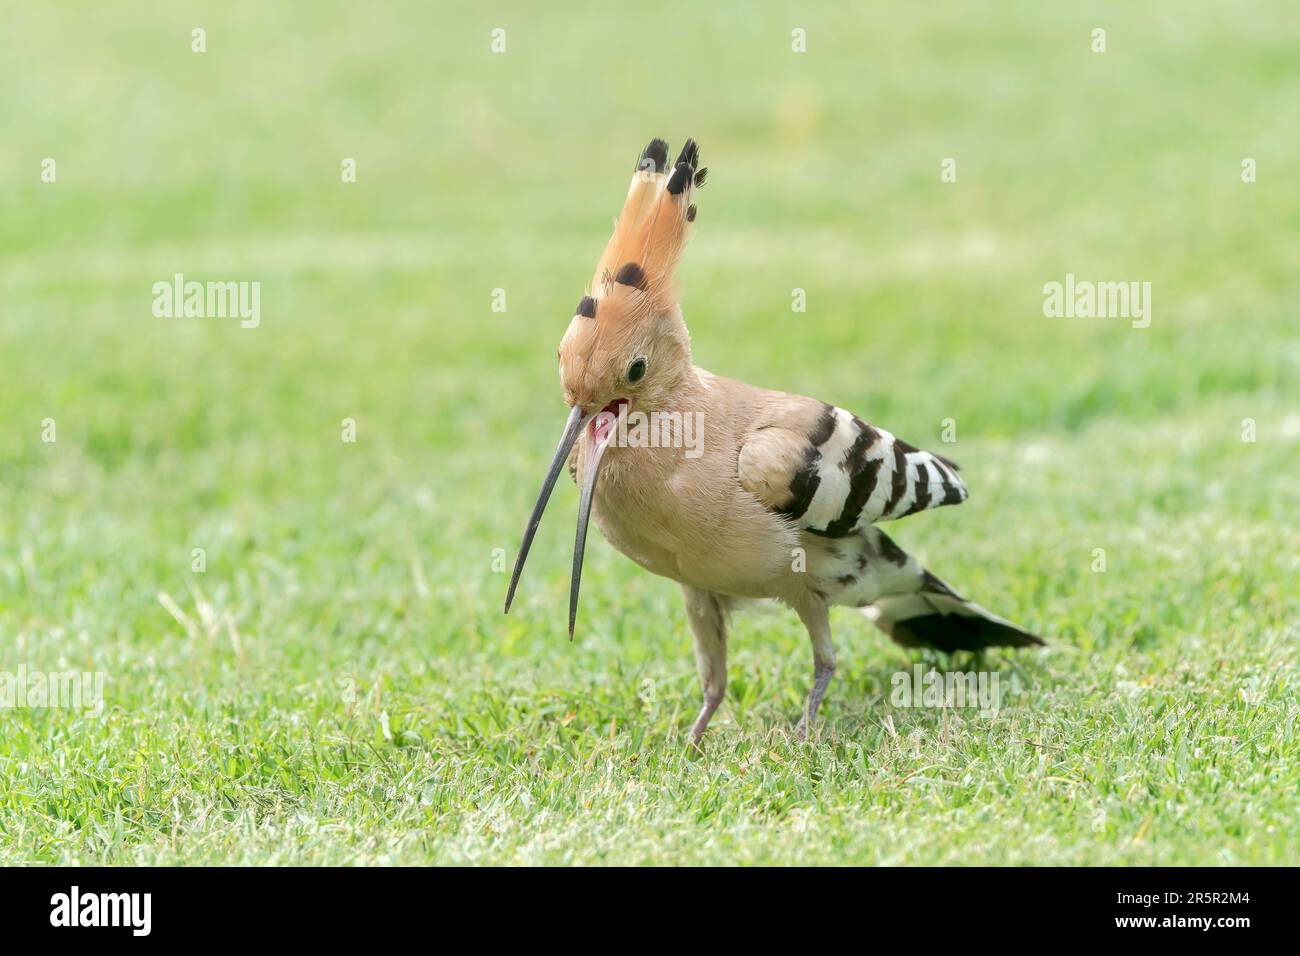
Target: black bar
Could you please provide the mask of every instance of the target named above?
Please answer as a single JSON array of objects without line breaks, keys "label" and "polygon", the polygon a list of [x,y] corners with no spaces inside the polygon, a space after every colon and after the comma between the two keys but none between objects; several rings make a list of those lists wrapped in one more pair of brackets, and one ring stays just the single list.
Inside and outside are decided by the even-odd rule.
[{"label": "black bar", "polygon": [[[179,941],[321,944],[374,943],[375,933],[434,933],[451,945],[452,933],[488,934],[495,944],[513,937],[532,945],[564,944],[555,935],[615,933],[615,938],[681,940],[678,930],[701,919],[729,941],[755,934],[762,939],[785,926],[806,936],[814,924],[860,936],[864,944],[878,932],[905,933],[920,947],[1005,938],[1010,929],[1018,939],[1173,941],[1245,942],[1258,930],[1278,932],[1289,924],[1281,910],[1293,898],[1294,869],[837,869],[833,870],[699,869],[534,870],[530,869],[173,869],[35,868],[0,870],[0,924],[7,944],[27,939],[49,941],[75,934],[80,941],[112,937],[118,942]],[[118,926],[51,925],[69,921],[74,885],[82,914],[118,915]],[[145,897],[148,893],[148,933],[144,936]]]}]

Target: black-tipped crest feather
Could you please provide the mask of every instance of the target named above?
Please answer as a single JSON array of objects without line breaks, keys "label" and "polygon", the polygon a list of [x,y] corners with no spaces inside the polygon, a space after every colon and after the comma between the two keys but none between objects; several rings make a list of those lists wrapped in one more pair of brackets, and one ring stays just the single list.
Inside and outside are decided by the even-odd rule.
[{"label": "black-tipped crest feather", "polygon": [[697,142],[692,138],[688,138],[681,151],[674,165],[679,166],[684,164],[693,167],[698,167],[699,149]]},{"label": "black-tipped crest feather", "polygon": [[694,168],[687,164],[679,164],[674,170],[668,181],[666,189],[669,194],[676,195],[680,194],[692,180],[694,173]]},{"label": "black-tipped crest feather", "polygon": [[626,262],[619,270],[614,279],[615,283],[641,289],[646,289],[646,276],[641,266],[634,262]]},{"label": "black-tipped crest feather", "polygon": [[667,141],[655,137],[645,148],[641,154],[636,167],[638,170],[647,171],[653,170],[657,174],[663,173],[666,168],[669,148]]}]

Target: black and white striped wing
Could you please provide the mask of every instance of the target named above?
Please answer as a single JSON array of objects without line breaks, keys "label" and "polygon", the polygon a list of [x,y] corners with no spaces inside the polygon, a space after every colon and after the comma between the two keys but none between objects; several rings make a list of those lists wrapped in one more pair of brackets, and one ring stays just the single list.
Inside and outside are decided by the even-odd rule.
[{"label": "black and white striped wing", "polygon": [[966,500],[967,492],[954,462],[914,447],[884,430],[870,425],[843,409],[826,404],[810,428],[791,427],[789,422],[758,428],[742,447],[737,464],[741,483],[773,510],[809,531],[830,537],[843,537],[867,525]]}]

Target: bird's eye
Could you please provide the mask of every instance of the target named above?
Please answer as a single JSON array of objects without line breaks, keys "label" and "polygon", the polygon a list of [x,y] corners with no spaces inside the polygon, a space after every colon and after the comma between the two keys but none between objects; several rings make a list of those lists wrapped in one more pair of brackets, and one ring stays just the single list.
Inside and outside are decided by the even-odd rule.
[{"label": "bird's eye", "polygon": [[637,358],[629,365],[627,373],[627,379],[629,383],[636,383],[645,375],[647,363],[645,358]]}]

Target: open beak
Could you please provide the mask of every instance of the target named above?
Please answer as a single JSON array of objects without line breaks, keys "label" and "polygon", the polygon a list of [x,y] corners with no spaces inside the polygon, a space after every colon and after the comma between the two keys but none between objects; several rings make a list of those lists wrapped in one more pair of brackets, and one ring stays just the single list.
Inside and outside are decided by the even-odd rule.
[{"label": "open beak", "polygon": [[580,476],[580,495],[571,578],[569,618],[569,639],[573,640],[588,524],[600,462],[614,433],[616,413],[608,406],[594,417],[591,439],[584,447],[578,469]]},{"label": "open beak", "polygon": [[511,578],[504,606],[503,613],[508,613],[527,557],[541,519],[559,473],[565,463],[574,443],[580,434],[587,418],[580,406],[576,406],[571,411],[555,454],[527,524]]},{"label": "open beak", "polygon": [[531,545],[557,478],[584,427],[592,423],[592,440],[585,444],[579,466],[581,478],[579,507],[571,581],[569,621],[569,638],[573,638],[586,537],[599,464],[613,435],[616,416],[608,407],[599,413],[587,414],[579,406],[572,409],[553,459],[526,527],[505,600],[504,612],[508,613]]}]

